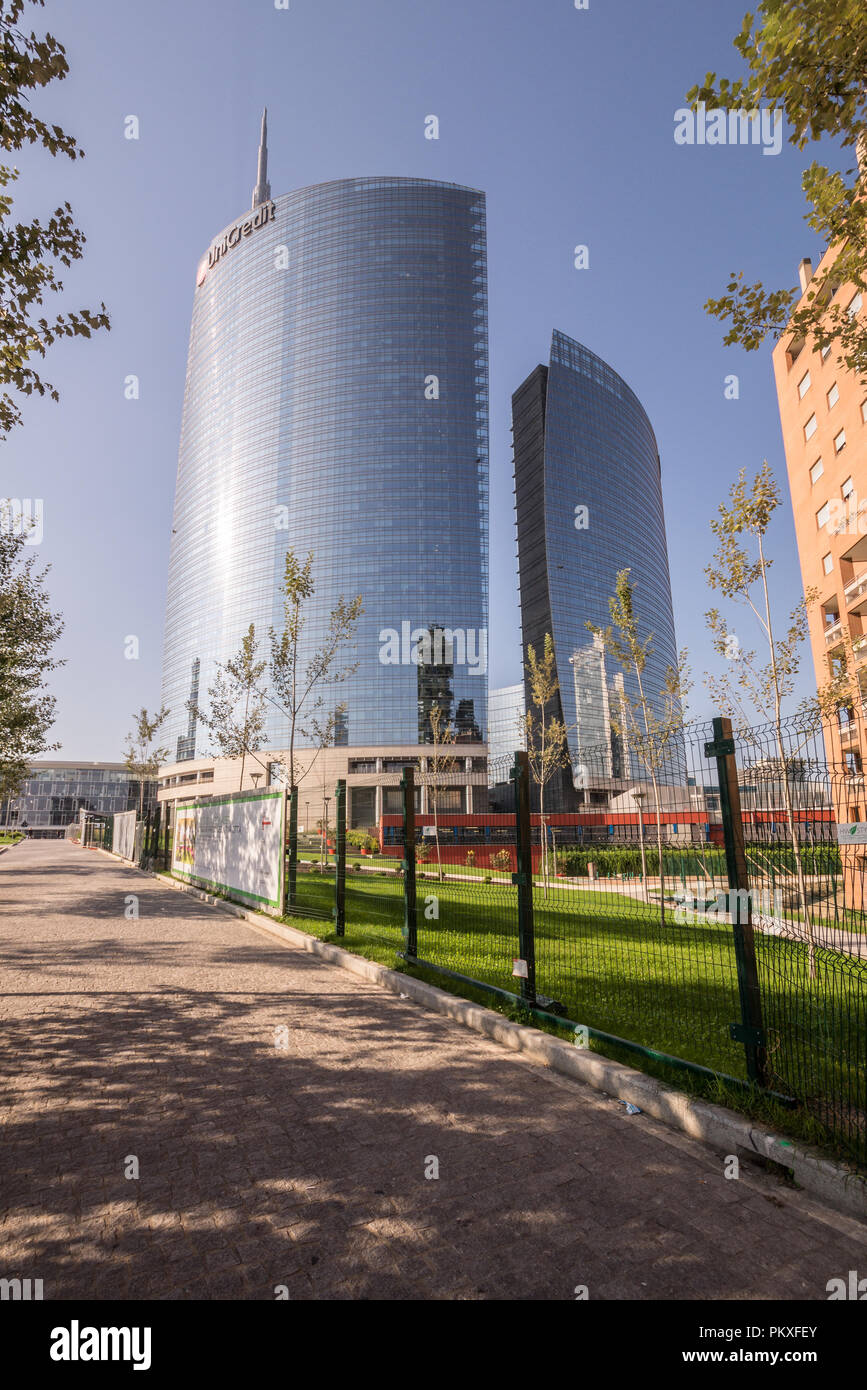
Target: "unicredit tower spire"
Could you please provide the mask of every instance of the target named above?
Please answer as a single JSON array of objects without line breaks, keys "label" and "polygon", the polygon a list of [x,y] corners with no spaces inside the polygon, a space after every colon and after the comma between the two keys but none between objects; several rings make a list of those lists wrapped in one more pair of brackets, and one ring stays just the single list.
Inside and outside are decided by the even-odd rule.
[{"label": "unicredit tower spire", "polygon": [[257,182],[252,195],[252,209],[254,210],[262,204],[271,201],[271,191],[267,176],[267,108],[264,108],[263,113],[258,157]]}]

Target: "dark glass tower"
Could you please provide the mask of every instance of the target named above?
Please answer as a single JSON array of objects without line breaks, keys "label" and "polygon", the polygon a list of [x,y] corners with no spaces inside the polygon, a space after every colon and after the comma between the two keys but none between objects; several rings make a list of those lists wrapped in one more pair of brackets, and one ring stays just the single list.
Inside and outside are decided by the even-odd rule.
[{"label": "dark glass tower", "polygon": [[[416,745],[425,738],[423,708],[428,686],[447,663],[452,718],[484,734],[486,712],[488,391],[485,201],[477,190],[411,177],[346,179],[307,188],[270,200],[264,128],[253,208],[219,234],[199,265],[193,308],[169,573],[162,698],[171,709],[170,745],[190,758],[196,740],[185,709],[194,672],[204,701],[218,664],[233,655],[252,621],[265,649],[268,626],[282,627],[280,588],[288,545],[303,559],[312,550],[316,588],[301,660],[317,648],[337,597],[362,594],[364,609],[354,652],[358,671],[333,691],[334,703],[347,702],[339,737],[343,745]],[[418,637],[440,625],[451,634],[448,662],[427,662]],[[288,735],[283,717],[271,705],[264,746],[283,748]]]},{"label": "dark glass tower", "polygon": [[[558,714],[567,726],[571,767],[588,767],[588,794],[613,779],[641,777],[641,771],[610,725],[624,690],[637,696],[632,677],[616,669],[585,626],[588,620],[602,628],[610,622],[608,603],[619,569],[630,568],[641,638],[653,632],[653,648],[644,677],[645,691],[662,715],[661,694],[668,668],[677,662],[658,451],[651,423],[633,391],[603,360],[561,332],[554,331],[549,366],[538,366],[515,392],[512,401],[522,639],[525,669],[529,645],[542,655],[546,632],[553,637],[560,693]],[[576,793],[571,772],[557,779],[545,796],[550,809],[572,809],[588,798]],[[526,688],[527,709],[533,708]]]}]

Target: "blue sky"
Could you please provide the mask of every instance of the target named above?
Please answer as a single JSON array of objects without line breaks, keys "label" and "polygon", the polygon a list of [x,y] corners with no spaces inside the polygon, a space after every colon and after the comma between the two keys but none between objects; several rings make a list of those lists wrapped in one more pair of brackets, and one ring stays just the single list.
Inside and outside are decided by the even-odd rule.
[{"label": "blue sky", "polygon": [[[782,483],[785,469],[769,349],[750,355],[722,346],[722,329],[701,308],[737,268],[774,286],[795,284],[797,261],[822,250],[805,222],[799,174],[813,152],[764,156],[759,148],[675,145],[673,117],[690,85],[707,71],[739,72],[732,43],[745,1],[592,0],[586,12],[569,0],[294,0],[282,11],[270,0],[80,0],[73,6],[50,2],[25,17],[32,28],[49,27],[67,47],[71,77],[36,96],[37,110],[77,135],[88,157],[74,165],[30,150],[20,154],[15,213],[42,216],[68,198],[88,239],[85,260],[65,276],[67,305],[107,303],[113,331],[54,349],[44,367],[63,400],[25,402],[25,423],[2,447],[2,494],[44,498],[45,522],[40,557],[52,564],[51,592],[66,618],[55,733],[65,758],[118,759],[135,709],[159,704],[163,608],[194,272],[211,236],[250,204],[261,106],[268,105],[273,193],[339,177],[384,174],[432,177],[480,187],[488,198],[491,364],[491,684],[512,684],[520,675],[510,433],[510,393],[546,354],[555,325],[602,355],[633,387],[654,423],[661,455],[676,623],[696,675],[692,712],[711,713],[700,675],[713,661],[702,615],[713,600],[702,574],[712,549],[708,521],[741,466],[754,471],[767,456]],[[781,614],[802,592],[788,501],[771,534],[774,591]],[[589,246],[590,269],[573,268],[573,247]],[[724,377],[739,375],[740,399],[724,399]],[[424,117],[439,116],[440,140],[424,139]],[[140,399],[124,399],[124,377],[139,376]],[[140,140],[123,138],[128,115],[140,118]],[[127,636],[139,638],[139,659],[124,658]],[[746,621],[735,629],[749,646],[754,636]]]}]

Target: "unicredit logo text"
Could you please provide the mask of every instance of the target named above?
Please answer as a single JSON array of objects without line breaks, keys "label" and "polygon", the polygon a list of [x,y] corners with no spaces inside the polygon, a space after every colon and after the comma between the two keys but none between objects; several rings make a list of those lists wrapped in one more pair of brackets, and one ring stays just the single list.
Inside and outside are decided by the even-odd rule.
[{"label": "unicredit logo text", "polygon": [[197,279],[197,285],[201,285],[208,270],[212,269],[222,257],[239,244],[243,238],[250,236],[253,231],[276,217],[276,204],[273,201],[260,205],[250,217],[234,226],[218,241],[213,244],[209,251],[207,261],[202,260]]}]

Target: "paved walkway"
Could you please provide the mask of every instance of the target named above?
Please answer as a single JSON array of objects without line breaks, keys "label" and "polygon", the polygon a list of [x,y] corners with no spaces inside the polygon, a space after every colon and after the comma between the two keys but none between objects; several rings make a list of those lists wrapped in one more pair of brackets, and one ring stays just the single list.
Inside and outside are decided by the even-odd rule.
[{"label": "paved walkway", "polygon": [[[0,1075],[0,1277],[42,1278],[45,1298],[273,1299],[275,1286],[285,1285],[291,1299],[569,1299],[585,1284],[591,1299],[825,1298],[828,1279],[867,1269],[865,1228],[742,1166],[738,1182],[724,1179],[722,1157],[584,1086],[554,1075],[445,1019],[316,960],[94,851],[54,842],[25,842],[0,856]],[[123,916],[129,894],[138,896],[140,917]],[[424,1177],[431,1155],[439,1161],[439,1179]],[[139,1179],[124,1177],[133,1155]],[[274,1045],[285,1027],[288,1047]]]}]

